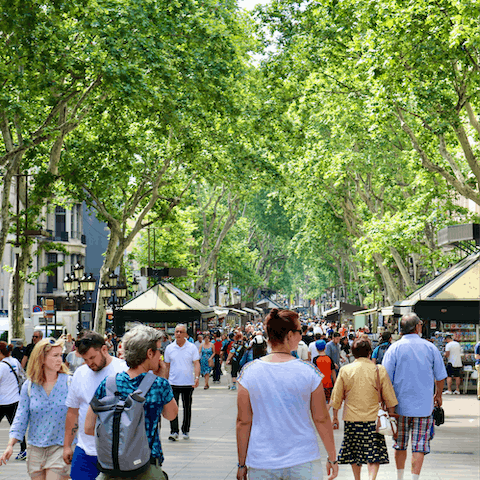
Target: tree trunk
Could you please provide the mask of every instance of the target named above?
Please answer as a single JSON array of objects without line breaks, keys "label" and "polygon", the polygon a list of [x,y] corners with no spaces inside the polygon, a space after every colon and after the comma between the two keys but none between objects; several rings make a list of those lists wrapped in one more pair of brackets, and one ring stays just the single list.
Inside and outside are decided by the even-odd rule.
[{"label": "tree trunk", "polygon": [[[30,261],[31,257],[31,246],[28,242],[21,245],[21,254],[17,255],[16,256],[14,267],[14,271],[11,276],[9,290],[9,315],[10,319],[9,330],[10,338],[18,338],[25,339],[24,316],[24,312],[23,308],[25,288],[25,279]],[[18,283],[15,279],[19,279]],[[17,294],[17,288],[18,290],[18,297]]]},{"label": "tree trunk", "polygon": [[[108,276],[110,272],[113,272],[117,265],[114,262],[115,254],[118,248],[119,241],[117,233],[111,231],[111,232],[103,264],[100,270],[100,283],[108,284]],[[98,333],[102,335],[105,333],[106,325],[106,307],[102,299],[97,296],[97,300],[94,323],[94,330]]]},{"label": "tree trunk", "polygon": [[411,278],[403,260],[397,249],[393,246],[388,247],[395,261],[401,275],[403,279],[408,293],[413,292],[416,288],[414,283]]},{"label": "tree trunk", "polygon": [[388,268],[384,264],[383,256],[379,253],[374,253],[373,256],[376,262],[381,274],[387,292],[388,302],[392,305],[401,299],[401,295],[396,285],[395,281]]},{"label": "tree trunk", "polygon": [[212,265],[216,264],[220,251],[222,243],[230,229],[235,223],[237,215],[240,209],[240,202],[238,198],[229,199],[229,213],[221,230],[216,239],[213,247],[210,251],[206,259],[202,261],[194,287],[194,292],[199,293],[203,288],[208,279],[211,275],[210,270]]}]

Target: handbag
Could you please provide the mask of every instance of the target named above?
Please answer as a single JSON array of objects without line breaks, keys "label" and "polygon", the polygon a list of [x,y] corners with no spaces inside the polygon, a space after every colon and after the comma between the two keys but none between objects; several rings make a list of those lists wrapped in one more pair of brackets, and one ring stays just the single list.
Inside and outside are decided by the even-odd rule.
[{"label": "handbag", "polygon": [[443,408],[438,406],[435,406],[433,412],[433,418],[436,426],[439,426],[445,423],[445,416]]},{"label": "handbag", "polygon": [[214,362],[212,358],[209,358],[208,361],[208,365],[209,367],[213,367],[214,366]]},{"label": "handbag", "polygon": [[394,418],[389,416],[388,412],[384,408],[381,395],[380,379],[378,367],[376,367],[376,372],[377,376],[376,378],[379,407],[376,424],[376,429],[377,433],[387,436],[387,435],[396,438],[397,434],[397,424]]}]

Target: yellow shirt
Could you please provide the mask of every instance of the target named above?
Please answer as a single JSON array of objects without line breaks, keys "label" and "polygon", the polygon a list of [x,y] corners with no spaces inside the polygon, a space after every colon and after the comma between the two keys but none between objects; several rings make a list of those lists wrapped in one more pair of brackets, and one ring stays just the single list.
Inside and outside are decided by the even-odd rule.
[{"label": "yellow shirt", "polygon": [[[343,421],[360,422],[375,421],[378,413],[378,402],[376,364],[375,366],[369,358],[358,358],[352,363],[341,368],[333,390],[330,404],[334,409],[339,410],[344,400]],[[384,366],[379,365],[380,384],[383,399],[387,407],[393,407],[398,404],[392,384]]]}]

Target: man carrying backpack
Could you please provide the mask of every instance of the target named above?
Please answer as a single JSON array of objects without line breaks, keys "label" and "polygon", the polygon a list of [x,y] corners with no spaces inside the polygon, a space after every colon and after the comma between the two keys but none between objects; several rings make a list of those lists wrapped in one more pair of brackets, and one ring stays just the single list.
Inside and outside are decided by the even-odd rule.
[{"label": "man carrying backpack", "polygon": [[386,331],[381,334],[381,338],[380,343],[374,350],[372,354],[372,360],[374,364],[381,365],[385,353],[391,345],[392,340],[392,336],[390,332]]},{"label": "man carrying backpack", "polygon": [[165,475],[161,468],[164,459],[158,429],[161,415],[168,420],[173,420],[178,415],[178,408],[170,383],[159,375],[166,373],[161,357],[162,332],[141,324],[128,332],[123,338],[125,360],[129,368],[126,372],[116,374],[103,380],[95,393],[88,411],[84,431],[89,435],[95,435],[96,424],[96,441],[99,466],[102,472],[96,479],[108,480],[119,476],[123,478],[140,478],[144,480],[165,480]]},{"label": "man carrying backpack", "polygon": [[[68,408],[65,425],[65,433],[63,457],[65,462],[72,465],[70,474],[72,480],[95,480],[99,473],[97,466],[97,453],[94,439],[85,434],[84,427],[86,415],[91,400],[100,383],[108,376],[126,370],[127,366],[124,361],[109,355],[103,335],[89,331],[84,334],[81,339],[76,342],[78,352],[84,360],[85,364],[77,368],[74,374],[65,404]],[[72,451],[72,442],[77,435],[77,444],[74,451]]]}]

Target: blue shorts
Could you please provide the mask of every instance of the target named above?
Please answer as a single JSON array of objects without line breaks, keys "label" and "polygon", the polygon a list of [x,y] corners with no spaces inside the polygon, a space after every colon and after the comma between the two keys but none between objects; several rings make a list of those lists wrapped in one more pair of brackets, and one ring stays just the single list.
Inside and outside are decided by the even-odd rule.
[{"label": "blue shorts", "polygon": [[71,467],[70,476],[72,480],[95,480],[100,473],[97,467],[97,456],[93,456],[87,455],[85,451],[77,445],[74,450]]}]

